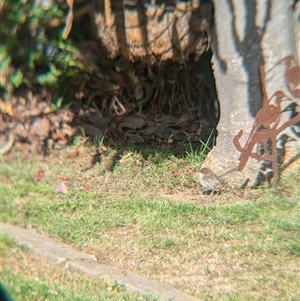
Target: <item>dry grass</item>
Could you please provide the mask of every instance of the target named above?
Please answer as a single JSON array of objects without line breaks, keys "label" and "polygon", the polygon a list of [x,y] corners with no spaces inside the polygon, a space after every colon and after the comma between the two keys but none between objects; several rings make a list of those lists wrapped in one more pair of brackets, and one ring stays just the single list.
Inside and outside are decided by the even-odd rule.
[{"label": "dry grass", "polygon": [[[127,150],[117,156],[117,164],[107,164],[111,159],[112,153],[108,152],[101,165],[97,164],[88,170],[82,171],[89,163],[91,150],[83,148],[84,156],[72,158],[68,157],[74,150],[49,158],[36,158],[32,160],[15,160],[3,165],[1,171],[4,180],[2,205],[3,211],[2,221],[13,223],[34,228],[39,232],[72,245],[76,248],[95,255],[101,263],[117,266],[157,280],[171,284],[184,291],[201,298],[214,300],[296,300],[299,296],[299,283],[298,279],[300,247],[299,242],[299,198],[300,192],[297,183],[298,174],[294,173],[283,180],[279,187],[241,193],[232,192],[210,198],[203,196],[195,175],[202,162],[196,159],[200,154],[178,158],[167,152]],[[65,196],[54,191],[55,187],[62,178],[71,185],[68,192]],[[45,176],[40,183],[34,184],[38,169],[45,171]],[[129,152],[133,153],[122,160]]]},{"label": "dry grass", "polygon": [[89,301],[93,300],[110,301],[117,301],[121,300],[128,301],[162,301],[160,299],[146,295],[142,295],[135,293],[128,293],[125,288],[119,285],[114,280],[105,281],[86,275],[84,275],[71,269],[66,269],[62,266],[57,266],[50,263],[43,258],[32,254],[25,249],[19,246],[11,239],[5,236],[0,236],[1,246],[0,252],[1,256],[1,277],[9,294],[17,300],[29,301],[36,300],[68,300]]}]

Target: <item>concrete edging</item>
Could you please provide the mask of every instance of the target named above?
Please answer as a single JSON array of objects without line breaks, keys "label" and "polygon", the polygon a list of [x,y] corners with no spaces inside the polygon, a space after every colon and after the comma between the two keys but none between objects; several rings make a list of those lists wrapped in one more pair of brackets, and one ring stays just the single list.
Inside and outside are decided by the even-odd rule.
[{"label": "concrete edging", "polygon": [[151,280],[130,272],[124,272],[123,270],[116,267],[100,264],[95,257],[73,249],[67,245],[56,242],[52,239],[39,234],[31,230],[27,230],[10,224],[1,223],[1,232],[6,234],[11,237],[15,238],[21,244],[26,246],[32,252],[42,256],[51,262],[57,264],[65,263],[65,268],[70,268],[86,274],[106,280],[112,279],[121,285],[124,285],[128,291],[157,296],[167,300],[180,301],[197,301],[201,300],[178,290],[170,285]]}]

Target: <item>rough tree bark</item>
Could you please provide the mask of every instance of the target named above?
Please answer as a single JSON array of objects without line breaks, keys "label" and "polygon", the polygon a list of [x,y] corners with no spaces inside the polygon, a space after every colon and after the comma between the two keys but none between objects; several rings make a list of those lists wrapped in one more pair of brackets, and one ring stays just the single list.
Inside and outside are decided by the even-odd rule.
[{"label": "rough tree bark", "polygon": [[170,59],[174,61],[184,62],[191,53],[198,57],[209,47],[212,10],[213,7],[211,1],[205,1],[205,3],[200,5],[199,1],[184,2],[170,1],[122,1],[104,0],[95,2],[92,12],[97,29],[99,37],[109,52],[112,58],[120,55],[132,61],[139,60],[143,60],[150,64]]},{"label": "rough tree bark", "polygon": [[218,127],[218,136],[216,145],[204,164],[219,175],[235,168],[238,172],[233,172],[227,179],[230,184],[240,187],[248,184],[254,186],[265,180],[269,180],[273,176],[278,180],[280,171],[297,161],[300,151],[300,115],[299,111],[300,99],[299,34],[299,1],[287,0],[262,0],[244,1],[234,0],[214,1],[214,29],[212,35],[210,30],[213,8],[210,0],[184,2],[178,1],[136,1],[120,1],[104,0],[98,2],[93,12],[99,36],[113,57],[120,54],[131,60],[142,59],[150,63],[170,59],[183,62],[190,53],[198,57],[203,53],[209,44],[212,36],[213,66],[221,112]]},{"label": "rough tree bark", "polygon": [[228,0],[224,1],[215,1],[215,33],[213,41],[213,63],[217,89],[221,110],[220,120],[218,126],[218,136],[216,146],[206,160],[205,165],[219,173],[221,173],[236,167],[239,171],[228,176],[228,181],[235,185],[240,186],[244,184],[257,185],[263,180],[268,180],[273,174],[277,180],[280,168],[287,166],[299,157],[300,119],[299,107],[300,101],[300,88],[299,47],[299,6],[292,5],[294,1],[269,0],[241,1]]}]

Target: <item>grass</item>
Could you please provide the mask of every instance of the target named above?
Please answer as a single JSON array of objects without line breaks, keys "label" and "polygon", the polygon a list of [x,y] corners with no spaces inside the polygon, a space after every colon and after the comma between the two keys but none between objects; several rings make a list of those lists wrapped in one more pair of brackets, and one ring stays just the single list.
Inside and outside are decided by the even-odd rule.
[{"label": "grass", "polygon": [[[300,227],[298,173],[286,175],[278,187],[246,192],[253,195],[253,198],[230,192],[211,198],[203,197],[195,175],[203,161],[197,159],[197,152],[191,152],[184,158],[177,157],[169,152],[150,150],[139,151],[132,149],[115,156],[118,160],[111,172],[106,169],[106,160],[111,160],[110,151],[102,159],[101,164],[97,164],[87,171],[82,171],[90,154],[70,159],[69,152],[46,159],[37,157],[33,160],[14,160],[1,165],[2,183],[2,221],[34,228],[38,232],[69,244],[78,249],[94,255],[103,263],[116,266],[162,282],[169,283],[190,294],[208,300],[297,300],[299,296],[299,284],[297,273],[299,274],[300,238]],[[57,192],[55,188],[61,178],[66,179],[70,186],[67,194],[63,195]],[[43,180],[36,184],[36,174],[42,169],[45,173]]]},{"label": "grass", "polygon": [[17,300],[31,301],[34,300],[55,300],[98,301],[160,301],[161,299],[145,295],[127,292],[125,288],[112,281],[103,281],[79,273],[59,266],[54,266],[38,256],[30,253],[20,246],[13,240],[2,234],[0,238],[1,242],[1,278],[5,286],[6,291]]}]

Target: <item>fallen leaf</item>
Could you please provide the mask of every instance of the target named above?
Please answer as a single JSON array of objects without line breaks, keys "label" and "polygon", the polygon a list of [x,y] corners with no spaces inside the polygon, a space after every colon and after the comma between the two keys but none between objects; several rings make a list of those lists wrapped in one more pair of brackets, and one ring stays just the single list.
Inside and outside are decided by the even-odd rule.
[{"label": "fallen leaf", "polygon": [[123,121],[123,116],[121,115],[116,115],[113,117],[116,123],[119,123]]},{"label": "fallen leaf", "polygon": [[[110,123],[108,118],[104,118],[101,114],[102,113],[96,113],[88,117],[88,121],[96,127],[104,131],[108,128],[109,124]],[[114,119],[116,119],[115,117]]]},{"label": "fallen leaf", "polygon": [[11,116],[13,115],[13,107],[12,103],[8,103],[1,100],[0,101],[0,111]]},{"label": "fallen leaf", "polygon": [[71,181],[71,179],[67,176],[59,174],[55,176],[57,177],[55,178],[60,179],[66,181]]},{"label": "fallen leaf", "polygon": [[85,190],[91,192],[93,190],[92,186],[88,185],[86,187],[85,185]]},{"label": "fallen leaf", "polygon": [[173,132],[174,131],[169,128],[163,125],[160,125],[156,128],[155,133],[156,135],[164,139],[168,139],[172,137],[173,133]]},{"label": "fallen leaf", "polygon": [[134,130],[142,127],[146,124],[144,120],[144,119],[137,117],[125,117],[123,122],[120,123],[120,127],[123,128],[128,128]]},{"label": "fallen leaf", "polygon": [[173,171],[173,176],[175,177],[179,177],[180,176],[180,172],[178,171]]},{"label": "fallen leaf", "polygon": [[93,138],[99,138],[103,136],[103,131],[100,129],[94,126],[87,124],[82,124],[80,127],[82,132],[87,136],[89,136]]},{"label": "fallen leaf", "polygon": [[145,143],[144,139],[137,133],[131,133],[125,132],[123,136],[124,137],[128,138],[128,142],[133,143],[141,142]]},{"label": "fallen leaf", "polygon": [[51,125],[49,119],[45,117],[41,117],[43,118],[37,118],[31,125],[30,130],[29,132],[34,135],[39,137],[42,139],[44,139],[48,137],[50,132],[50,127]]},{"label": "fallen leaf", "polygon": [[[0,119],[0,132],[2,133],[6,131],[8,127],[8,123],[3,121],[2,120],[2,119],[3,118],[0,118],[1,120]],[[1,113],[0,116],[1,117],[2,117],[2,115]]]},{"label": "fallen leaf", "polygon": [[78,129],[77,127],[73,127],[65,123],[64,124],[63,131],[68,137],[72,137],[78,133]]},{"label": "fallen leaf", "polygon": [[154,134],[156,130],[156,126],[154,125],[155,126],[151,126],[144,129],[138,132],[141,134],[146,136],[150,136]]},{"label": "fallen leaf", "polygon": [[27,138],[28,134],[28,129],[27,131],[24,125],[24,124],[18,122],[15,126],[14,129],[14,134],[19,137],[19,141],[20,140],[26,141],[28,137]]},{"label": "fallen leaf", "polygon": [[189,114],[183,114],[180,118],[178,122],[175,124],[173,125],[176,126],[180,126],[187,125],[189,123],[190,119],[190,118]]},{"label": "fallen leaf", "polygon": [[36,181],[37,183],[43,181],[45,175],[45,171],[43,170],[39,170],[37,173],[36,177]]},{"label": "fallen leaf", "polygon": [[11,184],[11,179],[7,177],[5,177],[5,185],[10,186]]},{"label": "fallen leaf", "polygon": [[54,149],[61,149],[67,145],[68,144],[68,140],[66,139],[59,139],[55,142],[54,147]]},{"label": "fallen leaf", "polygon": [[179,120],[177,117],[168,115],[163,115],[160,119],[160,121],[164,124],[168,126],[171,126],[176,124],[180,121]]},{"label": "fallen leaf", "polygon": [[43,112],[42,108],[34,108],[30,109],[27,109],[21,113],[23,114],[22,115],[26,117],[24,118],[27,118],[37,116],[42,114]]},{"label": "fallen leaf", "polygon": [[68,158],[83,157],[83,153],[78,150],[74,150],[74,151],[68,154]]},{"label": "fallen leaf", "polygon": [[65,139],[67,135],[65,132],[60,131],[56,133],[53,135],[53,137],[55,140],[60,139]]},{"label": "fallen leaf", "polygon": [[63,182],[61,182],[58,184],[57,185],[55,190],[57,190],[55,191],[63,194],[67,194],[68,190],[68,187],[66,183],[62,181]]}]

